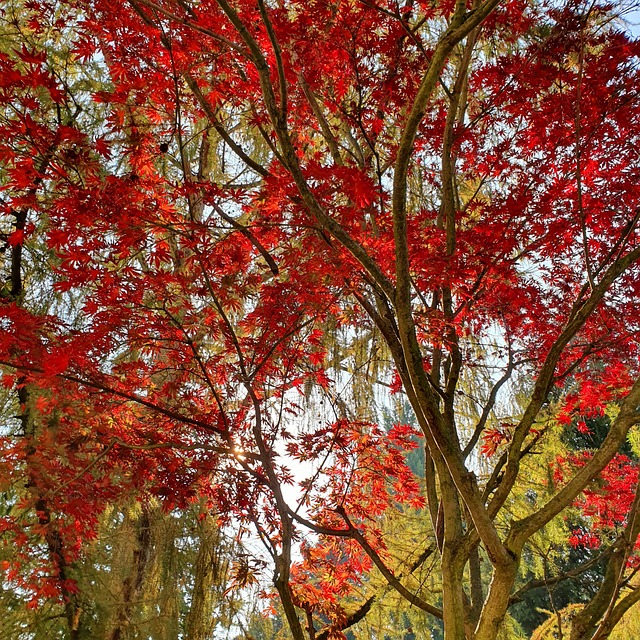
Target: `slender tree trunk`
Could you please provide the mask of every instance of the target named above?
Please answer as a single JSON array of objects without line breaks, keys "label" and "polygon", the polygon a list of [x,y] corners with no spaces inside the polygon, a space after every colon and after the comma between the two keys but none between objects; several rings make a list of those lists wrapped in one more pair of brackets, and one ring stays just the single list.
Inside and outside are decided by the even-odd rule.
[{"label": "slender tree trunk", "polygon": [[507,566],[497,566],[494,570],[493,576],[487,597],[474,636],[474,640],[495,640],[501,628],[509,605],[511,592],[517,576],[518,563],[515,559]]},{"label": "slender tree trunk", "polygon": [[477,623],[481,612],[484,598],[482,579],[482,574],[479,550],[477,545],[472,548],[469,558],[469,573],[471,589],[471,604],[474,623]]},{"label": "slender tree trunk", "polygon": [[445,633],[445,640],[466,640],[465,621],[465,607],[463,585],[463,575],[464,565],[457,556],[455,545],[451,545],[445,540],[441,561],[443,600],[443,618]]},{"label": "slender tree trunk", "polygon": [[289,574],[290,559],[286,557],[280,556],[276,563],[276,576],[274,581],[274,585],[280,596],[287,621],[294,640],[306,640],[305,633],[298,617],[298,613],[294,603],[293,594],[290,586],[288,572]]},{"label": "slender tree trunk", "polygon": [[441,560],[443,600],[443,620],[445,632],[445,640],[466,640],[465,624],[466,620],[465,594],[463,588],[466,557],[461,556],[460,547],[463,538],[462,513],[455,485],[445,466],[444,461],[440,458],[438,466],[444,521],[444,538],[442,547]]},{"label": "slender tree trunk", "polygon": [[132,561],[133,567],[131,573],[123,580],[123,601],[118,611],[116,623],[109,636],[110,640],[122,640],[126,635],[127,628],[131,623],[134,607],[143,584],[145,572],[149,560],[151,548],[151,522],[148,505],[142,504],[142,513],[135,523],[136,537]]},{"label": "slender tree trunk", "polygon": [[200,539],[200,544],[193,569],[194,575],[194,584],[191,596],[191,604],[185,625],[185,636],[187,640],[206,640],[213,632],[216,622],[213,609],[213,589],[225,579],[228,567],[228,560],[221,558],[221,545],[220,534],[212,518],[208,515],[202,523],[202,531]]}]

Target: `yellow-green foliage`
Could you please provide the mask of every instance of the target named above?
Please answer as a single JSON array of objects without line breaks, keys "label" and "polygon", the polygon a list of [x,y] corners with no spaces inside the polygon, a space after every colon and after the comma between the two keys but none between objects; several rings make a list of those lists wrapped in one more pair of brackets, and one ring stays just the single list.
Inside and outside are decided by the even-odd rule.
[{"label": "yellow-green foliage", "polygon": [[[531,640],[555,640],[560,637],[559,628],[559,620],[561,625],[562,637],[568,638],[571,630],[571,621],[573,616],[581,609],[582,605],[571,605],[559,612],[547,612],[550,616],[533,633]],[[614,628],[608,640],[634,640],[640,637],[640,610],[636,607],[632,607]]]},{"label": "yellow-green foliage", "polygon": [[640,638],[640,609],[636,606],[630,609],[623,617],[613,630],[610,636],[609,640],[632,640]]}]

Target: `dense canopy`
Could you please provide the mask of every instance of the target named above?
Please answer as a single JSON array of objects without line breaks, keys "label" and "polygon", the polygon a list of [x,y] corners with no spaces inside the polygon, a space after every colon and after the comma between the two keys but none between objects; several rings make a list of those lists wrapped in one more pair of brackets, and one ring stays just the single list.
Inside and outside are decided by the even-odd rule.
[{"label": "dense canopy", "polygon": [[[10,0],[0,11],[0,313],[2,537],[16,552],[3,559],[4,587],[36,609],[57,601],[64,611],[63,638],[96,638],[99,614],[87,607],[81,567],[106,565],[94,555],[107,530],[128,531],[138,572],[123,588],[125,605],[104,638],[172,637],[211,638],[222,629],[248,639],[252,632],[232,600],[258,583],[271,605],[263,610],[275,633],[301,640],[417,633],[449,640],[490,640],[525,633],[521,602],[545,585],[549,623],[571,640],[607,638],[639,597],[635,548],[640,528],[638,478],[640,391],[638,348],[640,284],[640,44],[629,33],[619,3],[522,0],[425,1],[367,0]],[[133,602],[144,593],[145,549],[154,548],[146,530],[160,531],[194,552],[193,575],[171,587],[207,623],[197,627],[194,614],[173,631],[135,630]],[[228,607],[215,624],[200,579],[215,549],[235,563],[224,588],[222,568],[208,588]],[[396,607],[377,631],[364,631],[390,597]],[[591,580],[556,607],[564,580]]]}]

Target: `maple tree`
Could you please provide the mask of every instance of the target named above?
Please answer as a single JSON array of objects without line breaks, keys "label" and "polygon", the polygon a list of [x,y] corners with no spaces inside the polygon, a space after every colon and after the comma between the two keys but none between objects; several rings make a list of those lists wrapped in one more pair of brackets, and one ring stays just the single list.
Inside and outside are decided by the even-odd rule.
[{"label": "maple tree", "polygon": [[[466,2],[302,0],[131,0],[118,6],[102,0],[35,1],[6,8],[3,21],[15,31],[0,55],[2,234],[6,275],[0,306],[0,360],[4,387],[19,411],[3,444],[2,488],[20,486],[16,509],[2,519],[2,531],[23,549],[4,569],[37,602],[56,593],[65,601],[71,637],[78,637],[75,587],[68,570],[94,532],[102,509],[126,491],[155,496],[171,511],[205,499],[221,525],[256,531],[271,558],[275,590],[294,639],[335,637],[367,613],[367,601],[352,615],[341,602],[375,569],[408,602],[443,622],[446,640],[496,639],[515,596],[522,556],[555,519],[582,499],[591,518],[602,494],[622,517],[604,523],[611,531],[606,572],[595,596],[572,617],[571,638],[605,638],[640,594],[627,588],[639,526],[637,471],[617,454],[640,417],[637,339],[640,103],[637,43],[619,28],[611,6],[596,3]],[[394,570],[380,521],[384,513],[420,511],[432,541],[416,558],[437,557],[441,600],[410,580],[418,562]],[[387,433],[371,415],[349,408],[353,387],[344,372],[407,395],[419,429],[399,423]],[[594,416],[606,417],[606,435],[596,450],[570,458],[571,472],[563,474],[551,446],[558,423],[582,426]],[[417,432],[425,439],[423,484],[406,466],[405,453],[415,447]],[[353,368],[352,347],[365,332],[370,366]],[[44,541],[49,553],[35,571],[21,573],[21,565]],[[237,571],[238,586],[252,582],[263,562],[255,558]],[[530,487],[536,459],[552,470],[546,487]],[[600,475],[607,486],[622,469],[625,492],[595,492]],[[330,407],[318,418],[309,415],[309,399],[323,397]],[[64,33],[65,55],[55,46]]]}]

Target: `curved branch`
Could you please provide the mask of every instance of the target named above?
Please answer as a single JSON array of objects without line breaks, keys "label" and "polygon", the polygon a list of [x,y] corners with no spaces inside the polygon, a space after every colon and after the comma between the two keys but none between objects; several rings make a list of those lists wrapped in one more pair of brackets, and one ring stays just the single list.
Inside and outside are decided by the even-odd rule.
[{"label": "curved branch", "polygon": [[634,425],[640,423],[640,378],[638,378],[623,402],[618,415],[613,422],[605,439],[588,463],[578,469],[566,485],[561,489],[538,511],[523,519],[513,523],[508,538],[514,542],[516,547],[520,547],[534,532],[539,530],[571,503],[587,485],[593,479],[599,474],[613,457],[625,439],[630,428]]},{"label": "curved branch", "polygon": [[436,617],[442,619],[443,614],[442,610],[430,604],[423,600],[416,594],[409,591],[383,562],[379,555],[368,542],[364,536],[351,522],[343,508],[339,507],[336,511],[341,515],[348,527],[348,531],[351,537],[356,540],[374,563],[383,576],[391,586],[411,604]]},{"label": "curved branch", "polygon": [[569,319],[547,355],[536,380],[530,401],[516,429],[509,447],[508,459],[503,479],[490,506],[490,514],[495,515],[507,498],[518,476],[521,449],[525,439],[546,399],[553,383],[555,370],[566,347],[573,338],[582,328],[617,278],[640,259],[640,245],[614,262],[607,270],[598,284],[593,288],[590,296],[585,300],[578,298],[573,306]]}]

